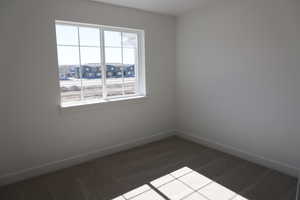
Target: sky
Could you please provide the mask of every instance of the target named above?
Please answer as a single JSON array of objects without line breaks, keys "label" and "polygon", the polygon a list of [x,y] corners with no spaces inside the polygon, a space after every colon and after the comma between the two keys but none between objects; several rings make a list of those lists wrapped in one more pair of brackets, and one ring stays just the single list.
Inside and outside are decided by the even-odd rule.
[{"label": "sky", "polygon": [[[100,38],[100,29],[91,27],[79,27],[71,25],[56,24],[56,35],[57,43],[58,59],[59,65],[79,65],[81,61],[81,65],[92,63],[101,63]],[[133,33],[129,33],[112,31],[104,31],[105,49],[105,58],[106,64],[118,63],[119,64],[135,64],[136,51],[137,43],[137,34]]]}]

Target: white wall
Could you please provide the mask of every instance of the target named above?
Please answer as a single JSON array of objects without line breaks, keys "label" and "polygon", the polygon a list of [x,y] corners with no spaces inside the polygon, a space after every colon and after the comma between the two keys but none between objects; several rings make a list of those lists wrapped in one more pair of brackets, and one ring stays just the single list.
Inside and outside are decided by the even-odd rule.
[{"label": "white wall", "polygon": [[[0,48],[0,64],[1,68],[0,79],[0,90],[2,91],[0,97],[1,98],[0,103],[1,112],[0,117],[0,137],[5,129],[4,125],[8,123],[6,123],[7,117],[7,109],[6,105],[8,101],[8,99],[6,94],[8,90],[6,90],[5,84],[6,84],[8,80],[7,77],[4,72],[6,72],[3,66],[6,64],[2,58],[6,56],[4,54],[6,51],[8,51],[3,48]],[[2,46],[6,45],[6,41],[4,37],[3,38],[5,31],[4,33],[5,30],[1,28],[0,31],[0,35],[3,37],[0,37],[0,46]],[[4,19],[3,14],[4,16],[4,11],[0,5],[0,23],[1,25]]]},{"label": "white wall", "polygon": [[202,8],[186,14],[180,17],[178,23],[177,50],[177,78],[176,83],[177,91],[176,106],[178,110],[177,128],[182,131],[204,139],[225,145],[300,169],[300,158],[299,154],[300,140],[300,93],[299,89],[300,83],[300,0],[251,0],[247,1],[233,0],[226,1],[211,1]]},{"label": "white wall", "polygon": [[[0,4],[1,12],[1,43],[0,47],[1,53],[1,76],[5,74],[7,80],[2,79],[6,83],[2,91],[7,101],[1,101],[1,119],[7,123],[1,124],[0,145],[0,177],[26,169],[104,148],[123,143],[129,142],[148,137],[161,132],[168,131],[174,127],[174,112],[173,114],[175,87],[175,51],[176,41],[175,37],[176,23],[175,18],[131,9],[112,6],[99,3],[80,0],[1,0]],[[59,88],[54,23],[55,19],[87,23],[108,25],[141,29],[145,29],[146,53],[146,64],[147,90],[149,98],[136,103],[124,102],[96,105],[63,111],[59,111]],[[3,114],[7,110],[8,114]]]}]

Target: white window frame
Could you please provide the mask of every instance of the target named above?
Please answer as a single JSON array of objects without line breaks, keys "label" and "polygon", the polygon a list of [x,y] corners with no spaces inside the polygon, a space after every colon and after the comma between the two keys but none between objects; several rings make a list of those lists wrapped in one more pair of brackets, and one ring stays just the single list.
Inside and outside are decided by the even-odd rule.
[{"label": "white window frame", "polygon": [[[103,90],[102,88],[103,97],[101,99],[91,100],[83,100],[71,102],[62,102],[61,93],[60,94],[60,107],[64,108],[85,105],[93,104],[110,102],[127,100],[134,99],[142,98],[146,97],[146,79],[145,72],[146,74],[145,67],[145,34],[144,30],[138,29],[127,28],[101,25],[82,23],[59,20],[55,20],[55,25],[67,25],[81,27],[99,28],[100,34],[100,52],[102,77],[101,78]],[[138,42],[135,65],[136,83],[136,94],[130,95],[113,96],[109,97],[107,96],[106,85],[106,72],[105,51],[105,47],[104,32],[107,31],[115,31],[123,33],[124,32],[129,33],[133,33],[137,34],[137,42]],[[80,47],[80,38],[78,37],[79,42],[78,44]],[[59,67],[58,60],[58,56],[56,61]],[[123,45],[122,48],[122,57],[123,55]],[[79,64],[81,67],[81,60]],[[121,85],[124,87],[124,84]],[[80,58],[80,52],[79,55]]]}]

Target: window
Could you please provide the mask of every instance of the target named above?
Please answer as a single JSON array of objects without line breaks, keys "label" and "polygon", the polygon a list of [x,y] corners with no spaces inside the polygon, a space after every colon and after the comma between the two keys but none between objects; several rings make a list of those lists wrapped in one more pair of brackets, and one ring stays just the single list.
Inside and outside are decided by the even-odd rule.
[{"label": "window", "polygon": [[133,98],[145,96],[144,41],[144,32],[140,30],[93,25],[56,21],[56,30],[57,50],[61,100],[62,107],[66,107],[76,105],[104,102],[113,100]]}]

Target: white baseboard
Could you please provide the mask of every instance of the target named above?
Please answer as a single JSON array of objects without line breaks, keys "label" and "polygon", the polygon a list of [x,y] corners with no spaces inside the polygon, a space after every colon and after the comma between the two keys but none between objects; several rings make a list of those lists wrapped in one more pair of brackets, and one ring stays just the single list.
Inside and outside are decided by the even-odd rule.
[{"label": "white baseboard", "polygon": [[231,146],[212,141],[202,137],[195,134],[184,131],[178,130],[169,130],[136,140],[123,143],[119,144],[106,148],[102,148],[94,151],[57,161],[52,162],[26,169],[10,173],[0,176],[0,186],[9,184],[30,178],[76,165],[91,160],[135,147],[152,142],[160,140],[173,135],[176,135],[182,138],[222,151],[264,166],[277,170],[295,177],[299,177],[300,173],[300,169],[277,161],[265,158],[261,156],[249,153]]},{"label": "white baseboard", "polygon": [[299,176],[300,174],[300,169],[294,166],[289,165],[278,161],[266,158],[262,156],[256,155],[252,153],[246,152],[240,149],[224,144],[209,140],[193,133],[191,133],[184,131],[180,130],[176,130],[176,135],[182,138],[201,144],[221,151],[241,158],[261,165],[281,172],[290,175],[294,177],[300,178]]},{"label": "white baseboard", "polygon": [[139,146],[145,144],[160,140],[167,137],[174,135],[174,131],[172,130],[162,132],[146,137],[140,139],[119,144],[106,148],[102,148],[94,151],[78,155],[65,159],[52,162],[26,169],[10,173],[0,176],[0,186],[9,184],[37,176],[69,167],[91,160],[125,150]]}]

